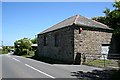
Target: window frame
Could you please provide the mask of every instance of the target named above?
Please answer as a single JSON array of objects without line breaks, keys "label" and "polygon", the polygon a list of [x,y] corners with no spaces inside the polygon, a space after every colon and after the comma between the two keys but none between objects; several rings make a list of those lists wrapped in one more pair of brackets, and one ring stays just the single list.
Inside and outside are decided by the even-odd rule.
[{"label": "window frame", "polygon": [[47,46],[48,44],[48,40],[46,35],[44,35],[44,46]]},{"label": "window frame", "polygon": [[55,47],[59,47],[60,43],[60,39],[59,41],[60,37],[59,39],[59,34],[55,34],[54,37],[54,45]]}]

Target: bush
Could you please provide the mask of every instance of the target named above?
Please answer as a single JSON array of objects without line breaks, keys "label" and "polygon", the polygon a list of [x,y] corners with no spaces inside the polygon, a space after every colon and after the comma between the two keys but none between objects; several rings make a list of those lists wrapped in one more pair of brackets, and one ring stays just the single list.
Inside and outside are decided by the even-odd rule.
[{"label": "bush", "polygon": [[32,43],[29,39],[25,38],[18,40],[14,43],[15,49],[15,54],[18,55],[27,55],[29,50],[31,49],[31,45]]}]

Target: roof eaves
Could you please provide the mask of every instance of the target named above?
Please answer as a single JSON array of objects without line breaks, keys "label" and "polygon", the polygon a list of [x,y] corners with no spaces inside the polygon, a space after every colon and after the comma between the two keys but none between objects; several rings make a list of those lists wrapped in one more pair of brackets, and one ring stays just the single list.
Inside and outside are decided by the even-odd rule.
[{"label": "roof eaves", "polygon": [[79,26],[83,27],[82,26],[86,27],[93,28],[105,29],[113,31],[114,29],[108,27],[106,28],[102,28],[95,26],[89,26],[81,24],[75,24],[75,25]]},{"label": "roof eaves", "polygon": [[46,31],[41,32],[38,34],[43,34],[47,33],[58,30],[64,28],[65,28],[74,24],[69,24],[71,25],[68,25],[64,27],[59,28],[52,30],[46,32]]}]

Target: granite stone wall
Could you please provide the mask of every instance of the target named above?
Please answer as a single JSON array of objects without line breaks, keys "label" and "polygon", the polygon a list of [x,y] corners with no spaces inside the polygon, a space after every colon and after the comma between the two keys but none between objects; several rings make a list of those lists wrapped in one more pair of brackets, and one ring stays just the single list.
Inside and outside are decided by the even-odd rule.
[{"label": "granite stone wall", "polygon": [[[67,28],[64,28],[50,32],[43,34],[39,34],[38,37],[38,49],[37,47],[39,55],[40,57],[44,56],[42,57],[47,57],[58,60],[63,61],[67,63],[73,63],[74,58],[73,55],[74,55],[73,52],[73,29],[69,27],[65,27]],[[57,46],[55,46],[55,41],[54,37],[55,39],[55,35],[56,33],[59,37],[59,45]],[[44,36],[48,37],[47,38],[47,44],[48,45],[44,46]]]},{"label": "granite stone wall", "polygon": [[[84,61],[83,58],[84,58],[88,59],[92,57],[96,59],[102,55],[100,55],[101,53],[101,48],[102,44],[110,44],[112,35],[112,33],[108,31],[107,33],[107,31],[103,31],[98,29],[99,30],[89,29],[83,29],[80,33],[79,31],[80,27],[77,27],[73,25],[73,26],[66,27],[56,30],[46,33],[42,34],[38,34],[38,45],[37,49],[39,57],[47,57],[58,60],[63,61],[67,63],[70,63],[79,64]],[[59,35],[59,45],[57,46],[55,46],[55,34]],[[48,37],[47,38],[47,44],[48,45],[44,46],[44,36]]]},{"label": "granite stone wall", "polygon": [[[110,44],[112,36],[112,33],[103,31],[101,30],[99,31],[87,29],[83,30],[85,29],[83,29],[80,34],[79,29],[81,27],[76,27],[74,30],[74,60],[76,58],[76,54],[79,53],[81,54],[81,58],[81,61],[83,59],[82,56],[83,57],[85,54],[86,58],[89,57],[97,58],[100,57],[101,52],[101,48],[102,44]],[[84,54],[83,56],[82,54]]]}]

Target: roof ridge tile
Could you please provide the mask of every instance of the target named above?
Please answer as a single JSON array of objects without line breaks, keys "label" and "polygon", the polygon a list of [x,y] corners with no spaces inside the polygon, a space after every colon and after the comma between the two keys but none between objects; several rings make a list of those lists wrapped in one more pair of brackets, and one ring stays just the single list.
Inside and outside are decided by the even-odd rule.
[{"label": "roof ridge tile", "polygon": [[76,24],[77,18],[78,20],[79,15],[77,14],[73,23]]}]

